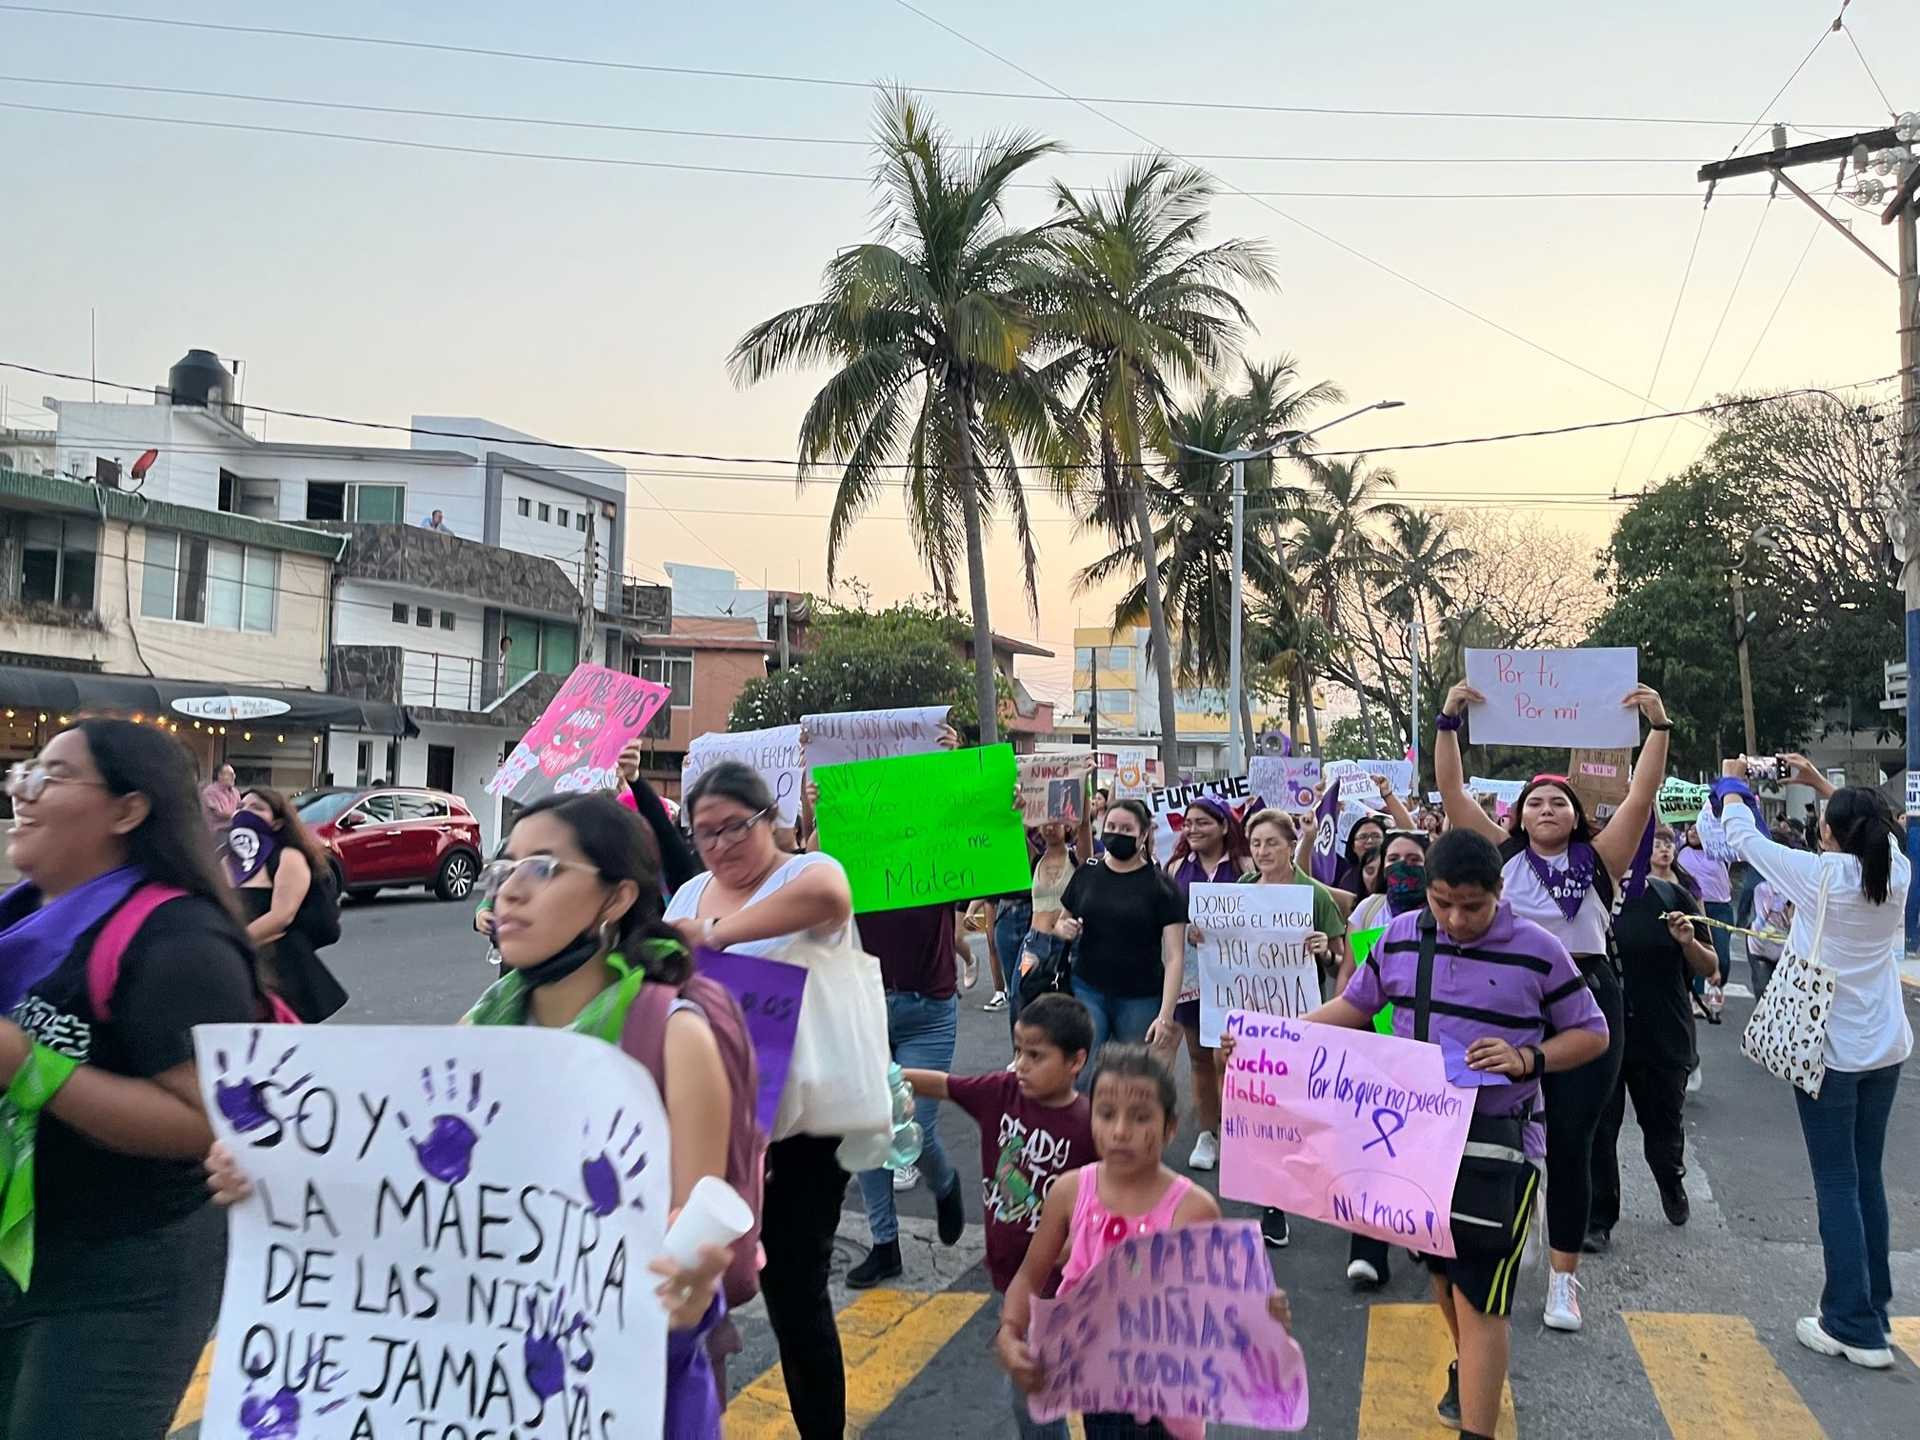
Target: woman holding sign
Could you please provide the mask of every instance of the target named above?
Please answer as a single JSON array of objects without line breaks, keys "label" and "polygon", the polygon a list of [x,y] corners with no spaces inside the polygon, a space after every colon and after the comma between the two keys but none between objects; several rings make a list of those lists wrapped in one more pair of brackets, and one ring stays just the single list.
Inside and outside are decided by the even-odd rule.
[{"label": "woman holding sign", "polygon": [[1615,962],[1611,959],[1610,916],[1614,899],[1650,831],[1657,793],[1665,775],[1671,724],[1660,696],[1650,686],[1637,685],[1620,703],[1641,713],[1649,728],[1627,796],[1601,834],[1594,834],[1577,793],[1563,776],[1538,775],[1523,787],[1505,829],[1488,817],[1467,791],[1459,738],[1469,705],[1486,703],[1480,691],[1463,682],[1454,686],[1436,723],[1435,775],[1451,827],[1477,832],[1497,844],[1503,857],[1502,892],[1515,914],[1544,928],[1572,955],[1606,1019],[1610,1042],[1605,1053],[1584,1066],[1548,1076],[1543,1086],[1548,1115],[1547,1204],[1550,1275],[1543,1321],[1548,1328],[1570,1332],[1582,1329],[1577,1272],[1592,1213],[1592,1154],[1595,1135],[1620,1075],[1625,1043],[1623,992]]},{"label": "woman holding sign", "polygon": [[[1240,823],[1229,804],[1218,796],[1204,795],[1195,799],[1184,814],[1180,837],[1166,867],[1170,877],[1185,898],[1194,882],[1236,883],[1251,864]],[[1188,1165],[1195,1171],[1211,1171],[1218,1165],[1221,1100],[1220,1079],[1213,1050],[1201,1043],[1199,983],[1193,960],[1201,932],[1190,928],[1187,936],[1181,994],[1174,1017],[1185,1037],[1200,1128]]]}]

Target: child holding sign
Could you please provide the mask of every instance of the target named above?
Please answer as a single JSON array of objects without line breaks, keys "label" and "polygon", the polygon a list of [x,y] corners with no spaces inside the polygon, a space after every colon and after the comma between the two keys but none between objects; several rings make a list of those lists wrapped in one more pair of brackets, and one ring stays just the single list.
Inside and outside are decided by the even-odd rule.
[{"label": "child holding sign", "polygon": [[[1108,1044],[1101,1049],[1091,1087],[1093,1135],[1101,1160],[1060,1177],[1047,1198],[1038,1231],[1008,1292],[995,1348],[1020,1390],[1031,1395],[1045,1378],[1027,1339],[1033,1298],[1044,1295],[1053,1272],[1064,1263],[1058,1289],[1067,1295],[1110,1251],[1128,1239],[1220,1219],[1218,1200],[1163,1164],[1163,1152],[1177,1130],[1177,1092],[1172,1074],[1158,1056],[1139,1044]],[[1157,1440],[1161,1437],[1202,1440],[1206,1425],[1198,1420],[1163,1418],[1140,1422],[1125,1414],[1090,1413],[1083,1416],[1086,1440]],[[1268,1298],[1269,1314],[1290,1329],[1290,1311],[1285,1291],[1277,1289]]]}]

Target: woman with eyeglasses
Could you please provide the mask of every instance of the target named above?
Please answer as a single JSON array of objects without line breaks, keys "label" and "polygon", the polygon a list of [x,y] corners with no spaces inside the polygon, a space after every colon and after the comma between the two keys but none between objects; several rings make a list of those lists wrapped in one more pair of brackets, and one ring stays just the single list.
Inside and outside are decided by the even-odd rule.
[{"label": "woman with eyeglasses", "polygon": [[1620,702],[1643,715],[1649,727],[1627,795],[1601,834],[1594,833],[1579,798],[1565,777],[1540,774],[1523,787],[1505,828],[1486,814],[1466,790],[1460,738],[1468,705],[1486,703],[1478,689],[1464,683],[1454,686],[1436,723],[1435,776],[1452,828],[1475,830],[1499,846],[1503,860],[1501,896],[1518,916],[1544,927],[1572,956],[1606,1019],[1609,1041],[1605,1054],[1576,1068],[1546,1075],[1541,1086],[1547,1114],[1547,1218],[1550,1271],[1543,1324],[1564,1333],[1582,1329],[1577,1273],[1593,1210],[1592,1161],[1595,1135],[1621,1072],[1625,1043],[1623,989],[1610,938],[1613,902],[1650,830],[1657,792],[1665,775],[1671,722],[1658,692],[1640,684]]},{"label": "woman with eyeglasses", "polygon": [[[773,831],[774,799],[763,777],[746,765],[728,760],[703,771],[682,800],[695,845],[707,869],[676,890],[665,913],[688,945],[778,957],[800,936],[833,943],[844,938],[852,917],[850,887],[840,863],[822,852],[789,854],[778,848]],[[828,1285],[834,1238],[849,1178],[835,1155],[842,1137],[798,1134],[774,1139],[768,1148],[761,1241],[766,1255],[760,1284],[779,1349],[793,1422],[803,1440],[842,1436],[847,1421],[844,1363]]]},{"label": "woman with eyeglasses", "polygon": [[[225,1264],[226,1224],[207,1204],[198,1166],[212,1138],[198,1086],[191,1035],[194,1025],[256,1020],[263,1006],[250,947],[219,871],[187,750],[159,732],[114,719],[87,719],[54,737],[34,761],[15,767],[8,785],[16,813],[7,851],[23,879],[0,900],[0,1014],[0,1105],[8,1135],[5,1214],[23,1213],[0,1233],[0,1435],[90,1440],[162,1440],[217,1314]],[[129,904],[150,908],[121,950],[116,980],[96,1001],[88,961],[116,913]]]},{"label": "woman with eyeglasses", "polygon": [[[677,933],[663,922],[659,880],[642,821],[604,795],[557,795],[535,802],[518,815],[498,858],[481,873],[504,973],[471,1007],[463,1022],[478,1025],[534,1025],[620,1043],[630,1008],[648,983],[681,987],[691,971],[690,954]],[[668,1009],[662,1046],[662,1095],[672,1137],[672,1206],[677,1210],[701,1178],[725,1178],[732,1101],[729,1077],[705,1010],[683,995]],[[656,1291],[670,1316],[664,1434],[689,1440],[720,1440],[721,1399],[706,1343],[726,1317],[718,1281],[732,1259],[728,1249],[705,1247],[699,1264],[685,1269],[662,1257],[651,1268],[662,1279]],[[228,1147],[216,1145],[207,1158],[208,1184],[221,1204],[238,1203],[252,1190]]]}]

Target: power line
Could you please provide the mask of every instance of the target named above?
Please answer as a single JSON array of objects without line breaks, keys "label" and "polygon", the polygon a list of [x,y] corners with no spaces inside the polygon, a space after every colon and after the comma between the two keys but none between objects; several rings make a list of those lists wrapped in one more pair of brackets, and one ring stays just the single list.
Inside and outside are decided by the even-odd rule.
[{"label": "power line", "polygon": [[1816,219],[1809,233],[1807,243],[1768,315],[1733,382],[1732,389],[1737,389],[1764,341],[1825,225],[1824,221]]},{"label": "power line", "polygon": [[1840,22],[1836,22],[1837,27],[1841,29],[1859,60],[1869,80],[1889,114],[1897,119],[1897,113],[1885,90],[1880,83],[1851,29]]},{"label": "power line", "polygon": [[[265,26],[0,2],[0,11],[53,17],[388,48],[628,72],[871,91],[871,81],[783,73],[669,65],[348,33]],[[1315,114],[1360,117],[1647,124],[1735,127],[1742,121],[1699,117],[1408,109],[1291,105],[1149,97],[1073,96],[1048,85],[1051,94],[912,84],[904,87],[924,94],[1024,101],[1091,103],[1161,108],[1284,114]],[[1805,122],[1812,128],[1847,130],[1861,127],[1839,122]]]},{"label": "power line", "polygon": [[1840,11],[1833,22],[1823,28],[1813,44],[1781,85],[1761,108],[1757,116],[1743,131],[1740,137],[1729,150],[1729,157],[1737,153],[1747,140],[1763,123],[1767,114],[1779,100],[1810,61],[1830,34],[1841,27],[1845,11],[1851,0],[1841,0]]},{"label": "power line", "polygon": [[[871,175],[803,171],[526,150],[503,147],[467,145],[244,122],[128,113],[0,100],[0,109],[44,114],[338,142],[490,158],[691,173],[871,185]],[[1440,192],[1276,190],[1235,192],[1253,198],[1264,197],[1375,200],[1488,200],[1695,199],[1696,191],[1564,191]],[[1037,182],[1013,182],[1008,188],[1051,193],[1053,186]]]},{"label": "power line", "polygon": [[[872,137],[834,137],[641,125],[553,117],[411,107],[194,88],[36,76],[0,75],[1,83],[229,101],[379,115],[517,125],[623,134],[872,150]],[[1191,159],[1252,163],[1430,165],[1684,165],[1692,169],[1697,156],[1434,156],[1286,154],[1227,152],[1194,152]],[[1070,156],[1132,158],[1136,150],[1081,147],[1068,142],[1061,153]]]},{"label": "power line", "polygon": [[[1695,233],[1687,254],[1680,283],[1656,356],[1646,389],[1649,398],[1656,387],[1689,283],[1704,231],[1708,210],[1707,205],[1702,205]],[[1638,440],[1639,430],[1635,429],[1629,432],[1629,442],[1622,454],[1612,488],[1616,492]],[[1643,402],[1643,411],[1646,404],[1651,403],[1650,398]]]}]

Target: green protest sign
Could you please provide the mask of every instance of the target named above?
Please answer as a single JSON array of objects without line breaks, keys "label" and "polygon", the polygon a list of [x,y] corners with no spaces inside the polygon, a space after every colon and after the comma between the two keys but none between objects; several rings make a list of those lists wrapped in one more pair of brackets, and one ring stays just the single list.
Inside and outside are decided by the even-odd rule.
[{"label": "green protest sign", "polygon": [[[1365,965],[1377,943],[1384,934],[1387,927],[1382,926],[1362,931],[1351,932],[1349,936],[1356,968]],[[1384,1036],[1393,1034],[1393,1021],[1394,1007],[1388,1003],[1373,1017],[1373,1029]]]},{"label": "green protest sign", "polygon": [[901,756],[822,767],[812,772],[818,793],[815,809],[821,849],[841,862],[848,873],[856,914],[961,901],[1031,888],[1032,879],[1023,820],[1016,806],[1017,767],[1012,747],[1006,745]]},{"label": "green protest sign", "polygon": [[1711,792],[1709,786],[1692,784],[1670,776],[1663,781],[1657,796],[1657,807],[1660,819],[1669,824],[1695,821],[1701,809],[1707,806]]}]

